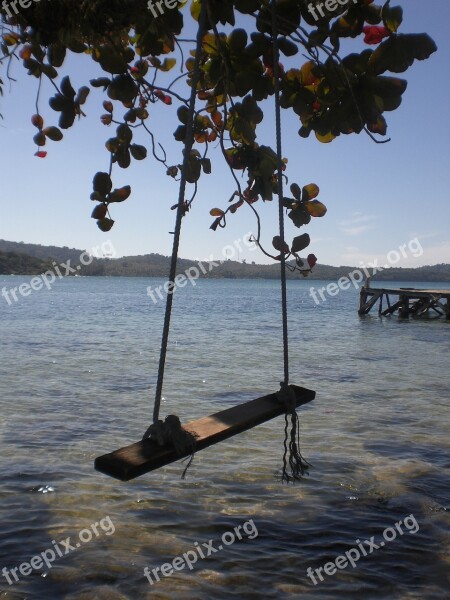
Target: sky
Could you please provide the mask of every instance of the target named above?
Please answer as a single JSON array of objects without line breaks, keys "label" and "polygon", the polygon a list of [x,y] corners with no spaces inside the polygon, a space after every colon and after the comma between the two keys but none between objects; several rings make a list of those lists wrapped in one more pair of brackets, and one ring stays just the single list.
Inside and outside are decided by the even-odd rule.
[{"label": "sky", "polygon": [[[398,111],[386,113],[390,143],[381,145],[373,143],[367,135],[340,136],[330,144],[320,144],[313,135],[306,141],[298,136],[299,118],[283,110],[283,154],[289,158],[287,174],[289,181],[303,185],[314,182],[321,188],[319,198],[328,208],[328,213],[299,231],[286,219],[286,236],[288,240],[306,231],[311,237],[310,251],[318,257],[319,263],[338,266],[374,263],[414,267],[450,262],[450,134],[450,112],[448,108],[450,93],[450,3],[446,0],[398,0],[405,10],[401,33],[428,33],[437,42],[438,50],[429,60],[415,63],[402,77],[408,80],[408,88]],[[85,107],[86,117],[65,133],[63,142],[47,144],[48,157],[44,159],[35,158],[34,132],[30,119],[34,111],[37,80],[26,75],[22,65],[16,64],[11,71],[17,82],[4,85],[4,97],[0,99],[0,137],[1,190],[0,195],[0,238],[12,241],[72,247],[89,250],[109,241],[117,256],[156,253],[170,255],[172,247],[175,213],[169,209],[178,199],[177,183],[165,175],[165,168],[150,159],[137,163],[125,171],[115,166],[113,177],[115,187],[131,184],[133,192],[129,200],[112,208],[115,227],[107,234],[100,232],[90,215],[95,204],[89,200],[94,172],[108,170],[109,158],[103,143],[115,133],[100,123],[103,95],[93,89]],[[215,207],[224,207],[235,188],[228,168],[213,162],[213,174],[200,179],[198,196],[189,215],[183,222],[180,257],[194,259],[219,259],[223,257],[265,263],[269,260],[257,250],[251,250],[241,241],[257,227],[252,212],[244,207],[229,219],[227,227],[214,232],[209,228],[213,220],[208,211]],[[150,124],[167,151],[169,164],[180,163],[181,145],[173,140],[173,131],[177,128],[176,106],[150,107]],[[76,87],[86,84],[90,78],[100,75],[88,57],[77,55],[68,59],[63,66]],[[262,241],[270,248],[272,236],[277,235],[277,207],[275,202],[262,204],[257,205],[262,219]],[[264,105],[265,119],[259,131],[257,142],[275,147],[273,100]],[[41,106],[46,125],[57,124],[57,115],[42,102]],[[355,52],[365,47],[359,41],[348,46]],[[298,55],[289,66],[300,66],[305,60]],[[135,141],[146,144],[147,138],[138,136]],[[5,80],[4,68],[0,66],[0,77]],[[52,92],[47,85],[42,98]],[[241,252],[232,254],[231,248],[242,248]]]}]

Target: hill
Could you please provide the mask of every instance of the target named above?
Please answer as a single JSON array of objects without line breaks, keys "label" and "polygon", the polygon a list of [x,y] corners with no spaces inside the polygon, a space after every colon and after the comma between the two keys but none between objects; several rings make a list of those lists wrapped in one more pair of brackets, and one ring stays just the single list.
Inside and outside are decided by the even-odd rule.
[{"label": "hill", "polygon": [[[5,257],[0,262],[0,274],[36,274],[47,270],[51,262],[55,261],[59,264],[69,261],[73,268],[80,264],[80,257],[84,251],[80,249],[12,242],[0,240],[0,257]],[[93,259],[91,265],[81,267],[80,275],[91,276],[167,277],[171,258],[158,254],[130,256],[115,259]],[[243,278],[258,279],[279,279],[279,264],[265,265],[227,260],[220,264],[216,263],[213,265],[206,262],[201,267],[198,262],[181,258],[178,263],[178,274],[183,273],[189,269],[199,269],[201,277],[239,279]],[[416,268],[391,268],[377,274],[373,279],[379,281],[395,281],[450,282],[450,264],[441,264]],[[356,267],[344,266],[337,267],[317,264],[309,280],[336,280],[351,273]],[[288,272],[288,279],[302,278],[301,274]]]},{"label": "hill", "polygon": [[4,252],[0,251],[0,274],[19,275],[37,275],[47,270],[51,266],[49,263],[32,256],[15,252]]}]

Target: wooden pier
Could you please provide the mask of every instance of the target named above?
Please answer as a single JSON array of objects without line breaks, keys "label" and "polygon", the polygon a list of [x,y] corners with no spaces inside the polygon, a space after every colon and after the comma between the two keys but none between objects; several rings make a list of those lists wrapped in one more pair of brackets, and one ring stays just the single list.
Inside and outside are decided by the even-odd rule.
[{"label": "wooden pier", "polygon": [[365,315],[369,313],[374,306],[378,305],[378,314],[381,316],[388,316],[398,313],[399,317],[404,318],[415,317],[415,318],[432,316],[439,317],[445,316],[450,321],[450,290],[419,289],[409,288],[399,288],[395,289],[387,288],[373,288],[367,283],[360,289],[360,298],[359,315]]}]

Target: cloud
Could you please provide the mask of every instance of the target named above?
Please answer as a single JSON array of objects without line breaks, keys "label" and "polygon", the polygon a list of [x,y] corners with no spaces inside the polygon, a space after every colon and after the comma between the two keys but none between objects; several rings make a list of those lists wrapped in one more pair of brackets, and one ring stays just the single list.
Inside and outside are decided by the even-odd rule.
[{"label": "cloud", "polygon": [[419,266],[440,264],[445,263],[450,264],[450,241],[446,241],[442,242],[432,245],[428,246],[426,242],[423,242],[424,237],[418,236],[424,251],[421,257],[418,265],[416,260],[416,264],[410,266]]},{"label": "cloud", "polygon": [[351,214],[349,218],[343,221],[339,222],[342,232],[346,235],[351,236],[356,236],[371,230],[375,228],[371,223],[375,220],[379,218],[375,215],[365,215],[361,213],[357,212]]},{"label": "cloud", "polygon": [[[358,247],[352,246],[346,247],[343,253],[339,256],[338,260],[339,264],[343,265],[358,266],[372,264],[377,264],[383,267],[417,268],[423,266],[441,264],[443,263],[450,264],[450,241],[445,241],[431,245],[427,245],[423,238],[432,236],[419,236],[414,238],[403,248],[404,256],[401,250],[397,247],[382,253],[378,252],[371,254],[361,251]],[[419,252],[416,240],[419,239],[423,252]],[[398,254],[399,260],[395,261]]]},{"label": "cloud", "polygon": [[363,226],[355,227],[342,228],[343,233],[350,236],[356,236],[371,230],[375,228],[374,227],[369,225],[361,225]]}]

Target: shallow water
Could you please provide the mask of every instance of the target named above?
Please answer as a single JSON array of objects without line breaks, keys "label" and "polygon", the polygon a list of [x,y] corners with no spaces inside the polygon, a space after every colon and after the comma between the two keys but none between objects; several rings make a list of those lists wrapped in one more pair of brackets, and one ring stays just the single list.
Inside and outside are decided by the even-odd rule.
[{"label": "shallow water", "polygon": [[[449,523],[450,323],[441,320],[413,321],[357,316],[357,291],[346,291],[316,307],[309,293],[310,284],[320,288],[320,282],[289,282],[291,381],[317,391],[316,401],[300,409],[302,452],[313,466],[301,486],[282,486],[276,479],[281,463],[284,421],[280,418],[197,454],[184,482],[180,478],[183,468],[180,462],[130,483],[120,483],[92,470],[94,457],[139,439],[150,421],[164,307],[146,297],[146,286],[160,286],[161,280],[79,277],[56,282],[51,290],[35,292],[10,306],[0,296],[0,327],[1,343],[0,569],[7,568],[12,585],[0,574],[0,599],[46,599],[280,598],[325,599],[344,598],[447,599],[449,580]],[[162,410],[190,420],[277,389],[282,372],[279,285],[275,281],[209,281],[177,291]],[[231,540],[235,528],[247,524],[236,541],[193,565],[150,584],[142,570],[148,565],[150,571],[213,540],[216,550],[223,539]],[[408,518],[396,538],[331,576],[320,570],[315,585],[305,571],[318,569],[361,544],[373,536],[378,545],[385,529]],[[73,545],[96,522],[98,534],[53,562],[15,580],[10,571],[70,537]],[[17,286],[30,278],[0,276],[0,288]]]}]

